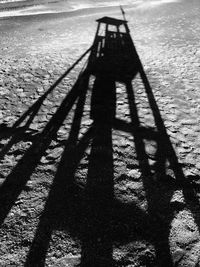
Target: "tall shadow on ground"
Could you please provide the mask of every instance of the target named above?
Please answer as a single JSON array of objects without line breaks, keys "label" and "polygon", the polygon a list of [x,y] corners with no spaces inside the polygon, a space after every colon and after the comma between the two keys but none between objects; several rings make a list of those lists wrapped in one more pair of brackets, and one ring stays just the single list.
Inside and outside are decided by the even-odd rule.
[{"label": "tall shadow on ground", "polygon": [[[84,85],[78,100],[69,138],[66,145],[58,170],[42,215],[26,262],[26,266],[44,266],[47,251],[53,229],[63,229],[80,238],[82,245],[81,259],[80,266],[122,266],[122,263],[118,263],[113,260],[113,245],[117,242],[123,244],[133,240],[144,239],[152,243],[155,248],[155,259],[145,262],[146,266],[174,266],[171,256],[169,244],[170,225],[174,216],[174,212],[183,209],[181,205],[170,207],[170,201],[174,192],[178,188],[183,190],[186,204],[193,213],[196,224],[199,226],[199,218],[196,211],[198,201],[192,186],[184,176],[182,169],[168,135],[151,87],[129,33],[128,27],[125,21],[126,33],[109,31],[107,26],[105,37],[98,36],[98,30],[94,43],[94,48],[91,53],[87,67],[85,71]],[[114,180],[112,138],[112,129],[130,132],[134,138],[134,144],[142,176],[148,207],[147,213],[140,209],[135,202],[129,203],[123,203],[116,199],[114,193]],[[156,128],[146,128],[141,126],[132,82],[136,75],[140,75],[155,122]],[[116,88],[115,83],[121,81],[126,87],[129,104],[131,124],[115,118],[116,102]],[[89,75],[94,75],[95,79],[92,90],[91,109],[92,126],[79,141],[78,137],[83,111]],[[91,145],[86,183],[83,189],[75,183],[75,172],[82,157],[89,144]],[[157,149],[155,155],[155,163],[153,167],[149,164],[144,139],[156,141]],[[174,174],[175,178],[170,177],[167,173],[166,166],[166,161],[170,162],[170,168]],[[104,23],[115,23],[114,19],[104,18]],[[159,178],[155,181],[152,175],[156,173]],[[121,231],[125,223],[127,231]],[[120,20],[116,25],[119,29]],[[125,51],[129,51],[128,58]],[[118,51],[117,59],[115,58]]]},{"label": "tall shadow on ground", "polygon": [[[82,117],[88,82],[88,77],[86,74],[84,82],[84,88],[78,100],[69,137],[61,160],[43,213],[40,219],[39,225],[27,259],[26,266],[33,266],[37,264],[44,267],[46,254],[53,229],[64,229],[69,228],[71,233],[80,237],[83,243],[82,253],[83,257],[81,266],[111,266],[112,258],[112,245],[110,236],[111,232],[110,228],[111,208],[113,197],[113,165],[112,150],[111,125],[115,112],[115,86],[114,81],[104,77],[97,77],[94,83],[93,90],[91,116],[94,120],[92,127],[87,132],[81,140],[78,140],[78,136]],[[75,173],[86,149],[92,140],[90,159],[88,169],[87,182],[84,191],[79,188],[75,183]]]},{"label": "tall shadow on ground", "polygon": [[[145,262],[146,266],[173,266],[169,244],[170,224],[174,215],[174,209],[177,211],[183,208],[179,206],[171,208],[170,203],[174,190],[182,188],[186,204],[193,214],[196,223],[199,227],[199,218],[196,211],[198,201],[193,188],[184,175],[166,130],[155,98],[149,82],[129,33],[127,22],[108,18],[104,18],[98,21],[105,24],[114,23],[117,29],[116,33],[106,26],[106,35],[100,37],[97,33],[87,67],[80,76],[71,91],[66,97],[57,111],[36,140],[6,180],[0,189],[1,203],[5,204],[0,216],[1,222],[5,218],[39,161],[41,157],[76,101],[76,106],[69,136],[47,200],[42,214],[26,261],[25,266],[44,266],[47,252],[53,230],[59,229],[69,231],[73,236],[78,236],[81,241],[82,246],[80,266],[123,266],[123,264],[113,261],[113,245],[117,243],[124,244],[130,241],[143,239],[148,241],[154,245],[156,257],[153,261]],[[143,182],[148,208],[146,212],[139,208],[135,202],[127,203],[120,202],[114,195],[114,166],[112,136],[112,129],[129,132],[133,135],[137,158],[142,175]],[[136,103],[133,81],[136,75],[140,75],[155,122],[156,129],[142,127],[138,114],[138,109]],[[115,118],[116,106],[116,81],[124,84],[126,88],[129,104],[131,124]],[[80,139],[79,136],[90,75],[96,77],[92,88],[91,107],[91,117],[94,123]],[[75,174],[79,164],[88,146],[91,146],[86,181],[83,187],[78,185],[75,178]],[[154,166],[150,165],[145,147],[145,139],[155,141],[157,145]],[[166,161],[170,161],[170,167],[176,179],[169,177],[166,171]],[[29,161],[29,167],[16,182],[17,173],[25,169],[27,161]],[[125,32],[121,33],[119,29],[121,24],[125,24]],[[5,193],[11,188],[12,193],[9,199]],[[153,173],[159,174],[159,179],[153,180]],[[126,232],[121,230],[126,223]]]},{"label": "tall shadow on ground", "polygon": [[[151,185],[152,181],[147,178],[144,178],[144,185],[146,189],[148,204],[149,202],[149,214],[156,218],[160,226],[160,230],[157,236],[155,246],[157,254],[157,260],[158,266],[174,266],[172,260],[168,242],[172,219],[174,218],[174,214],[184,208],[184,204],[178,203],[174,206],[170,206],[170,201],[176,189],[181,189],[182,191],[187,208],[192,212],[193,218],[199,230],[200,228],[200,216],[198,211],[199,205],[199,201],[196,194],[199,188],[193,184],[192,177],[186,179],[182,167],[178,160],[176,153],[168,135],[154,95],[151,87],[142,65],[140,61],[139,73],[143,82],[149,105],[152,111],[157,131],[157,137],[155,138],[157,145],[157,151],[155,157],[156,162],[154,166],[154,170],[158,175],[157,184],[158,190],[162,187],[158,186],[164,183],[166,188],[169,188],[169,193],[171,191],[165,199],[165,203],[160,203],[157,201],[162,200],[162,194],[166,194],[162,189],[159,193],[153,189]],[[166,164],[169,161],[169,168],[173,173],[173,178],[168,174]],[[165,213],[165,220],[161,220],[157,217],[159,213]]]},{"label": "tall shadow on ground", "polygon": [[[44,266],[46,253],[49,243],[51,236],[53,230],[63,228],[63,225],[66,225],[66,219],[72,226],[74,223],[74,218],[78,219],[79,214],[75,214],[76,209],[74,209],[75,205],[72,201],[69,202],[78,187],[76,188],[75,184],[74,179],[75,172],[84,152],[88,145],[90,138],[92,129],[90,129],[80,141],[77,145],[78,138],[85,100],[87,90],[88,82],[88,76],[83,77],[84,80],[80,91],[72,125],[67,144],[64,151],[50,192],[42,215],[40,221],[27,261],[26,266],[34,266],[35,263],[38,266]],[[66,214],[72,214],[67,220]]]}]

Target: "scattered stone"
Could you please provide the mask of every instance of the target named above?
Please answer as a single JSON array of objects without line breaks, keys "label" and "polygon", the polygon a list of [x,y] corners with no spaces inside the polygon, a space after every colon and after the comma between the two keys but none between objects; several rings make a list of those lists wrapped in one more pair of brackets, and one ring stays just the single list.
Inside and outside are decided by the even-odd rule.
[{"label": "scattered stone", "polygon": [[197,162],[195,165],[198,170],[200,170],[200,162]]},{"label": "scattered stone", "polygon": [[177,150],[177,152],[181,154],[184,154],[188,151],[186,149],[182,147],[178,147]]},{"label": "scattered stone", "polygon": [[26,186],[26,190],[29,189],[27,190],[31,190],[34,186],[35,183],[33,181],[29,180],[26,184],[25,188]]},{"label": "scattered stone", "polygon": [[182,119],[181,122],[181,124],[186,125],[194,125],[198,122],[196,120],[192,119]]},{"label": "scattered stone", "polygon": [[180,263],[180,261],[183,257],[185,255],[185,251],[182,249],[179,248],[175,250],[172,254],[173,261],[176,265],[179,261]]},{"label": "scattered stone", "polygon": [[51,267],[78,267],[80,265],[81,261],[81,257],[80,255],[78,256],[67,256],[60,259],[56,260],[55,261]]},{"label": "scattered stone", "polygon": [[62,129],[61,127],[57,133],[57,135],[61,136],[64,135],[66,136],[68,132],[65,128],[62,127]]},{"label": "scattered stone", "polygon": [[177,116],[173,114],[169,114],[167,117],[167,119],[173,122],[177,121]]},{"label": "scattered stone", "polygon": [[40,161],[42,164],[46,164],[49,163],[49,160],[44,156],[43,156]]},{"label": "scattered stone", "polygon": [[179,130],[185,135],[193,135],[194,134],[193,130],[186,127],[183,127]]},{"label": "scattered stone", "polygon": [[43,87],[39,86],[37,88],[37,92],[39,93],[44,92],[45,89]]},{"label": "scattered stone", "polygon": [[148,249],[144,250],[146,251],[142,251],[140,257],[139,256],[142,265],[145,266],[143,265],[148,266],[156,266],[156,257],[154,253]]},{"label": "scattered stone", "polygon": [[45,164],[46,165],[42,166],[41,170],[46,172],[55,173],[57,169],[55,165]]},{"label": "scattered stone", "polygon": [[154,157],[157,150],[157,148],[156,144],[147,143],[145,146],[145,150],[148,156],[150,157]]},{"label": "scattered stone", "polygon": [[29,127],[30,130],[36,130],[36,132],[39,128],[39,124],[37,123],[32,123]]},{"label": "scattered stone", "polygon": [[45,76],[47,74],[46,70],[41,69],[37,68],[36,70],[35,68],[35,73],[41,77],[41,76]]},{"label": "scattered stone", "polygon": [[4,183],[5,179],[4,178],[0,178],[0,186]]},{"label": "scattered stone", "polygon": [[46,157],[47,161],[49,159],[55,159],[59,158],[62,154],[63,152],[63,148],[62,147],[58,147],[56,148],[55,148],[52,150],[51,151]]}]

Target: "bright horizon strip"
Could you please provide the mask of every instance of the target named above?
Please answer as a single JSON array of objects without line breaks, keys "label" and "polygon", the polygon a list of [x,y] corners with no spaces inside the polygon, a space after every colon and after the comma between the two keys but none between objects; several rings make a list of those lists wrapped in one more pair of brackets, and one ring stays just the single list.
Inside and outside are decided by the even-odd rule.
[{"label": "bright horizon strip", "polygon": [[[88,1],[86,4],[75,4],[78,2],[66,2],[66,3],[63,1],[55,3],[51,3],[47,4],[43,3],[37,5],[29,6],[13,10],[12,9],[8,10],[1,10],[0,13],[0,17],[5,17],[26,16],[33,15],[57,13],[70,12],[87,9],[109,7],[116,7],[121,5],[123,6],[128,5],[132,6],[128,8],[147,8],[156,6],[169,3],[178,2],[183,1],[181,0],[143,0],[129,1],[131,0],[124,1],[118,0],[120,1],[114,1],[110,0],[109,3],[106,1],[96,2],[95,5],[91,3],[91,5]],[[20,0],[12,0],[8,2],[18,2],[22,0]],[[60,11],[59,8],[59,3],[60,5]],[[1,0],[0,1],[2,4]]]}]

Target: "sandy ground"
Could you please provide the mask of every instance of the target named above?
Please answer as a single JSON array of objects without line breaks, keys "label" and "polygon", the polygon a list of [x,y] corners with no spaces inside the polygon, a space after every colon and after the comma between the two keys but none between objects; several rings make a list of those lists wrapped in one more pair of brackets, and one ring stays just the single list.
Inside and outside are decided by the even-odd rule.
[{"label": "sandy ground", "polygon": [[[116,121],[111,124],[93,123],[90,117],[91,95],[96,85],[91,78],[87,92],[77,93],[76,79],[84,65],[84,61],[73,69],[67,77],[47,94],[52,85],[92,43],[96,28],[96,19],[105,15],[121,17],[118,8],[114,7],[91,11],[87,9],[74,13],[50,14],[35,16],[0,19],[1,42],[0,51],[1,68],[0,73],[0,118],[1,122],[0,143],[0,223],[0,266],[80,266],[108,266],[186,266],[200,266],[200,219],[199,215],[200,129],[199,123],[200,107],[200,59],[199,13],[200,9],[198,1],[181,1],[126,9],[127,17],[132,37],[149,82],[150,86],[138,74],[132,82],[132,87],[116,83]],[[104,82],[102,86],[108,90],[114,85]]]}]

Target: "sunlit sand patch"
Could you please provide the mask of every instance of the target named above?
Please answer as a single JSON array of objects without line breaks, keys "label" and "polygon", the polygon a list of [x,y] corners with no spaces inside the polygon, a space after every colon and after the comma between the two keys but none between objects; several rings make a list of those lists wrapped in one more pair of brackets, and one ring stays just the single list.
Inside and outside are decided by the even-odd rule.
[{"label": "sunlit sand patch", "polygon": [[128,0],[124,1],[120,0],[114,0],[94,1],[96,2],[89,0],[85,1],[79,1],[79,3],[78,3],[74,1],[70,1],[70,6],[75,10],[83,9],[88,8],[106,7],[116,6],[123,5],[132,5],[139,4],[143,2],[143,0],[134,0],[136,1]]},{"label": "sunlit sand patch", "polygon": [[[199,255],[199,231],[198,226],[197,226],[193,215],[190,211],[184,210],[177,214],[173,221],[172,221],[169,239],[171,254],[174,263],[180,262],[182,260],[189,265],[185,265],[183,266],[188,266],[194,261],[195,263],[198,259]],[[187,250],[182,249],[185,247],[189,247],[188,248]]]},{"label": "sunlit sand patch", "polygon": [[143,1],[139,6],[138,4],[138,8],[145,8],[143,9],[154,7],[165,4],[170,3],[180,2],[182,0],[159,0],[161,1],[157,0],[151,0],[153,1],[149,0],[145,0],[147,1]]}]

